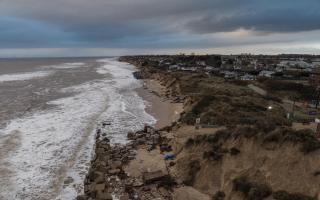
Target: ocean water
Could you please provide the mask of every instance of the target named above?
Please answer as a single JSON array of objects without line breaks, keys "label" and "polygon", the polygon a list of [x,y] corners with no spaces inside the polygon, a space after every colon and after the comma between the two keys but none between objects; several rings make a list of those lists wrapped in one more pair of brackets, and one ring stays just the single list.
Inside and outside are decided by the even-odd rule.
[{"label": "ocean water", "polygon": [[155,119],[145,112],[145,102],[138,95],[134,89],[141,87],[141,82],[133,78],[134,66],[124,63],[118,62],[116,58],[95,59],[91,58],[83,58],[81,59],[44,59],[10,60],[0,61],[0,199],[7,200],[37,200],[56,199],[67,200],[72,199],[83,190],[83,180],[88,169],[94,146],[95,131],[100,122],[107,121],[111,123],[102,130],[109,136],[114,144],[126,142],[126,135],[128,131],[134,131],[140,129],[146,124],[155,124]]}]

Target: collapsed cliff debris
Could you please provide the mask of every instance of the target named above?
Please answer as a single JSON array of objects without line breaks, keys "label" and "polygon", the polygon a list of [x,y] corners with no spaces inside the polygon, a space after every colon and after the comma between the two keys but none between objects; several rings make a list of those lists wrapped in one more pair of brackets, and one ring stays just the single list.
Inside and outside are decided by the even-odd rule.
[{"label": "collapsed cliff debris", "polygon": [[111,145],[109,139],[103,136],[100,129],[97,130],[95,155],[92,161],[90,170],[84,182],[84,195],[78,196],[78,199],[85,200],[91,199],[102,200],[112,200],[114,196],[122,200],[133,199],[139,199],[143,200],[159,198],[164,200],[171,199],[171,188],[176,184],[169,174],[162,171],[151,171],[153,170],[143,172],[140,177],[133,177],[125,171],[124,167],[133,160],[135,159],[138,149],[144,148],[150,151],[161,146],[163,151],[171,149],[167,147],[166,140],[161,134],[162,133],[149,126],[145,126],[144,130],[128,133],[127,136],[130,141],[128,144],[122,146],[120,145]]}]

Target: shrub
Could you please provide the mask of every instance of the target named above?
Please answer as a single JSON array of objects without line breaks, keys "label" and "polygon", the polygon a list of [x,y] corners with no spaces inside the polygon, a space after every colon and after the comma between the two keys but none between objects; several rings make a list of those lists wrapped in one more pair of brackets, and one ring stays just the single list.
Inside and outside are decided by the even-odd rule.
[{"label": "shrub", "polygon": [[233,156],[238,155],[240,152],[240,150],[234,147],[230,149],[230,154]]},{"label": "shrub", "polygon": [[312,174],[315,176],[319,176],[320,175],[320,171],[316,171]]},{"label": "shrub", "polygon": [[303,84],[286,81],[272,80],[268,80],[264,82],[264,84],[267,90],[272,93],[272,92],[277,91],[290,91],[299,94],[300,98],[306,100],[312,100],[314,94],[314,90],[315,91],[313,87],[309,85],[305,85]]},{"label": "shrub", "polygon": [[273,198],[276,200],[318,200],[314,197],[311,197],[296,193],[295,194],[291,194],[285,191],[278,191],[273,193]]},{"label": "shrub", "polygon": [[282,103],[282,99],[273,95],[268,94],[268,95],[263,97],[265,100],[279,102],[277,103]]},{"label": "shrub", "polygon": [[218,161],[222,160],[223,156],[223,154],[215,151],[207,151],[209,152],[204,152],[203,154],[203,158],[206,159],[212,160],[214,161]]},{"label": "shrub", "polygon": [[224,200],[225,198],[225,193],[221,191],[216,192],[213,196],[212,199],[213,200]]},{"label": "shrub", "polygon": [[204,110],[206,108],[210,105],[215,98],[214,96],[203,96],[199,102],[193,107],[192,112],[193,113],[196,115],[197,115],[201,114]]},{"label": "shrub", "polygon": [[259,132],[259,130],[253,127],[249,126],[240,126],[236,127],[233,131],[233,135],[237,138],[239,136],[243,136],[247,138],[251,138],[258,134]]},{"label": "shrub", "polygon": [[172,176],[168,175],[166,176],[162,179],[158,185],[158,187],[162,187],[168,190],[172,190],[172,188],[176,185],[177,185],[176,181],[175,180]]},{"label": "shrub", "polygon": [[189,138],[186,142],[185,145],[186,147],[190,147],[194,145],[195,144],[195,140],[193,138]]},{"label": "shrub", "polygon": [[266,119],[261,119],[263,120],[258,120],[255,125],[257,128],[259,130],[266,133],[272,131],[276,129],[277,125],[275,121],[268,120]]},{"label": "shrub", "polygon": [[262,200],[272,194],[272,190],[267,185],[255,183],[253,182],[249,182],[246,177],[241,177],[234,179],[233,183],[234,185],[234,190],[237,191],[242,192],[248,200]]},{"label": "shrub", "polygon": [[265,142],[277,142],[281,143],[286,142],[291,142],[301,144],[301,151],[305,153],[306,154],[314,151],[320,149],[320,141],[316,138],[311,130],[299,130],[297,131],[292,129],[286,128],[281,128],[283,129],[278,129],[266,135],[263,140]]}]

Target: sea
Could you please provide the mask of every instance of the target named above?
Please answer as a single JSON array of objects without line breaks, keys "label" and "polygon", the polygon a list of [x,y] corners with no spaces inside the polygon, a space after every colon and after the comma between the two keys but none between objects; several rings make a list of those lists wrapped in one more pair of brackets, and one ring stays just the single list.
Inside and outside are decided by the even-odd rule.
[{"label": "sea", "polygon": [[144,111],[147,104],[137,93],[136,89],[142,86],[141,82],[133,77],[132,73],[137,69],[128,63],[119,62],[117,58],[58,58],[0,59],[0,200],[70,200],[75,199],[76,195],[83,191],[83,182],[93,155],[96,129],[103,122],[107,122],[103,130],[111,140],[113,145],[126,143],[126,136],[129,131],[135,131],[141,129],[146,124],[155,124],[156,119]]}]

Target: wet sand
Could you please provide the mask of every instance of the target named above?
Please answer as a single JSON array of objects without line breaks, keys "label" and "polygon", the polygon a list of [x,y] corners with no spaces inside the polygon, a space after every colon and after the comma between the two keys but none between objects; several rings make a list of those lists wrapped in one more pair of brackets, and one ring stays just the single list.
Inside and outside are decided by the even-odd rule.
[{"label": "wet sand", "polygon": [[161,85],[158,81],[149,79],[145,80],[143,80],[144,82],[144,86],[138,89],[137,88],[138,95],[142,97],[146,102],[146,112],[153,116],[157,121],[156,125],[155,123],[155,128],[158,129],[162,128],[169,125],[173,122],[177,121],[180,117],[180,114],[183,110],[183,104],[181,103],[172,103],[170,99],[165,99],[163,94],[165,90],[165,87]]}]

